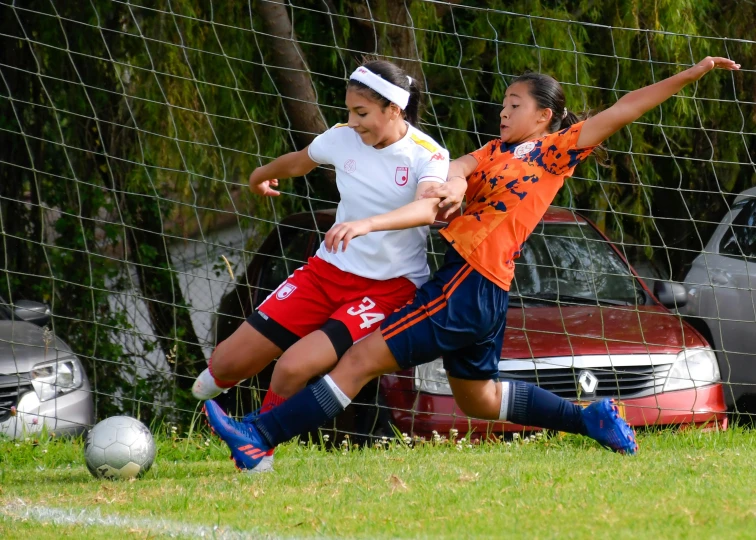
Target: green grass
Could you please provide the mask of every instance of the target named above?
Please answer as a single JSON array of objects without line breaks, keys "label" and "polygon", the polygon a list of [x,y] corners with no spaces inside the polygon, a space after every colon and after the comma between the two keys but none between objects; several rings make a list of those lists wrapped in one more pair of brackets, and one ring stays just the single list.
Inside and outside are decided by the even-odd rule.
[{"label": "green grass", "polygon": [[[188,437],[160,436],[156,465],[141,480],[126,482],[101,481],[92,478],[84,467],[81,440],[0,441],[0,534],[1,538],[73,538],[154,537],[159,531],[149,524],[161,520],[216,529],[218,535],[294,537],[434,537],[453,538],[510,536],[583,538],[595,536],[636,537],[752,537],[756,527],[756,432],[736,428],[722,433],[703,433],[697,430],[640,434],[641,454],[632,458],[613,454],[578,436],[471,446],[450,443],[409,448],[397,443],[388,448],[325,452],[316,447],[289,444],[278,451],[275,474],[241,475],[236,472],[222,443],[199,432]],[[20,516],[18,509],[22,503],[28,506],[94,512],[104,517],[121,516],[137,524],[115,528],[99,525],[63,524]]]}]

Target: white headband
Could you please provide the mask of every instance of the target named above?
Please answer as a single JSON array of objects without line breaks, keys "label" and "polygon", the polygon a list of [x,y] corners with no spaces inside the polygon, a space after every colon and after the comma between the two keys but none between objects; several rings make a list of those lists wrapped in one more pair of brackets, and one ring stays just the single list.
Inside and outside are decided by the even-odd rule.
[{"label": "white headband", "polygon": [[[409,101],[410,96],[409,92],[391,83],[364,67],[359,67],[350,75],[350,80],[355,80],[365,85],[375,91],[379,94],[400,107],[400,109],[405,110]],[[411,85],[411,77],[408,78]]]}]

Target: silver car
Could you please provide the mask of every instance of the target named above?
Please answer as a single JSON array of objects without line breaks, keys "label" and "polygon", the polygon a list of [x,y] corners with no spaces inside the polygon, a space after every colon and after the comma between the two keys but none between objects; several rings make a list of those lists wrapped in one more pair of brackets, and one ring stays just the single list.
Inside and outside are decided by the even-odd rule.
[{"label": "silver car", "polygon": [[707,244],[703,253],[697,256],[683,282],[687,294],[678,305],[680,313],[690,317],[695,326],[710,342],[716,350],[727,403],[730,408],[736,407],[739,412],[756,413],[756,188],[750,188],[739,195]]},{"label": "silver car", "polygon": [[79,360],[68,345],[49,331],[46,326],[50,320],[50,311],[44,304],[22,300],[11,306],[0,297],[0,434],[12,438],[21,438],[40,432],[44,427],[58,435],[74,435],[82,433],[92,425],[94,420],[93,399],[88,379]]}]

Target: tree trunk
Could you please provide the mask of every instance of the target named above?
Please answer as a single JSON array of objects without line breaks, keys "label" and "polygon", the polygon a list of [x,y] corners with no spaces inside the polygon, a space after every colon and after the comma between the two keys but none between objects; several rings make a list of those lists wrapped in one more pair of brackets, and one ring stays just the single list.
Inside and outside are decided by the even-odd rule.
[{"label": "tree trunk", "polygon": [[415,79],[422,81],[423,77],[422,67],[418,58],[413,26],[409,11],[409,7],[413,0],[409,0],[406,6],[403,0],[372,0],[369,6],[363,2],[351,4],[351,9],[356,18],[353,24],[359,25],[364,31],[355,34],[356,42],[354,47],[369,54],[392,56],[391,61],[401,67]]},{"label": "tree trunk", "polygon": [[270,61],[275,66],[271,71],[271,75],[281,96],[286,113],[291,124],[291,135],[296,149],[301,149],[310,144],[316,135],[325,131],[328,127],[318,105],[316,95],[303,52],[298,44],[286,7],[282,0],[266,0],[257,3],[257,11],[262,22],[265,32],[273,36],[270,40]]}]

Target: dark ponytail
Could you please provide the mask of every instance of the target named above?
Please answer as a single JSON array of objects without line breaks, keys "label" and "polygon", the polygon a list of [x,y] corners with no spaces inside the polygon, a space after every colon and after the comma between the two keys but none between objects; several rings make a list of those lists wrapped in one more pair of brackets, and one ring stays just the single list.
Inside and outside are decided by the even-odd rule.
[{"label": "dark ponytail", "polygon": [[[404,119],[413,126],[417,125],[419,119],[421,99],[421,91],[419,82],[413,77],[410,84],[409,76],[402,68],[390,62],[382,60],[370,60],[363,62],[362,66],[391,83],[409,92],[410,94],[409,101],[403,113]],[[373,100],[379,103],[383,109],[389,106],[391,101],[360,82],[350,79],[347,86],[359,90],[367,95]]]},{"label": "dark ponytail", "polygon": [[[553,114],[548,128],[551,133],[565,129],[591,116],[590,112],[584,112],[579,115],[567,109],[565,94],[559,82],[551,76],[535,72],[527,72],[513,79],[512,84],[520,82],[528,85],[530,95],[536,102],[539,108],[543,109],[547,108],[551,109]],[[604,164],[607,158],[606,151],[602,144],[593,151],[599,164]]]},{"label": "dark ponytail", "polygon": [[[567,108],[564,108],[562,119],[558,129],[561,130],[569,127],[574,124],[578,123],[582,119],[573,112],[568,110]],[[584,116],[587,118],[587,115]]]},{"label": "dark ponytail", "polygon": [[410,97],[407,106],[404,111],[404,116],[408,123],[416,127],[418,123],[419,119],[422,96],[419,82],[413,77],[408,89],[410,93]]}]

